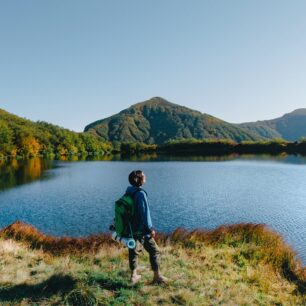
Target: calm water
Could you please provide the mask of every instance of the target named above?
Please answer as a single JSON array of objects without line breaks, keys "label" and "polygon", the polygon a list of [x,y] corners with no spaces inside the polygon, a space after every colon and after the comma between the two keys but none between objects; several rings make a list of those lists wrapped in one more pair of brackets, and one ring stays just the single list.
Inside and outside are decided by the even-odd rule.
[{"label": "calm water", "polygon": [[294,247],[305,264],[306,256],[306,159],[292,156],[284,158],[261,157],[253,158],[211,158],[205,159],[198,157],[194,161],[178,160],[144,161],[79,161],[75,162],[31,160],[26,162],[0,166],[0,228],[18,220],[31,223],[44,232],[56,235],[82,236],[107,230],[112,220],[114,201],[120,197],[127,186],[127,174],[134,169],[143,169],[147,175],[146,189],[149,195],[153,223],[159,231],[171,231],[180,226],[190,229],[202,227],[208,229],[214,228],[219,225],[243,222],[265,223],[282,234],[288,243]]}]

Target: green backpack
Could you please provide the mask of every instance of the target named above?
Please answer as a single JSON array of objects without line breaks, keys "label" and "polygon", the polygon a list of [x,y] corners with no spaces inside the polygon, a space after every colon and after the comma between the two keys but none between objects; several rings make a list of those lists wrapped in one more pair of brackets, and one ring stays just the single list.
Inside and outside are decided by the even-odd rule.
[{"label": "green backpack", "polygon": [[133,235],[141,234],[133,230],[135,213],[136,211],[134,196],[137,192],[141,190],[140,188],[131,194],[132,195],[125,194],[118,200],[115,203],[115,229],[118,236],[123,237],[129,237],[133,238]]}]

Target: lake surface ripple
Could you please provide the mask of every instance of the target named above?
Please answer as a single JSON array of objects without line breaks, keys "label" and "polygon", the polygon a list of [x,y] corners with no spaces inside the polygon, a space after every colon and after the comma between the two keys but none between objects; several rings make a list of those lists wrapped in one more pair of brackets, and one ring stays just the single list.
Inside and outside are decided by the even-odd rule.
[{"label": "lake surface ripple", "polygon": [[80,161],[74,162],[33,160],[18,165],[0,166],[0,228],[19,220],[32,224],[45,233],[56,235],[82,236],[107,230],[114,216],[114,201],[123,194],[128,184],[127,177],[133,169],[141,169],[147,174],[147,182],[144,188],[148,192],[153,222],[158,231],[169,232],[180,226],[190,229],[199,228],[211,229],[220,225],[245,222],[264,223],[282,234],[287,242],[293,246],[305,265],[306,263],[306,166],[305,159],[293,157],[281,160],[272,157],[248,159],[240,158],[222,161],[199,161],[193,162],[184,160],[168,161]]}]

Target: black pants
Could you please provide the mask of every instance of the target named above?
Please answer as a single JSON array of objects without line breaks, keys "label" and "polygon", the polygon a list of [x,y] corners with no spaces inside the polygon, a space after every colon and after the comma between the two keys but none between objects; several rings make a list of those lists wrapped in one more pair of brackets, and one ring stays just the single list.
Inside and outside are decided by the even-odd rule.
[{"label": "black pants", "polygon": [[137,248],[140,242],[142,244],[145,250],[149,253],[150,261],[151,266],[153,271],[157,271],[159,270],[160,260],[160,251],[158,246],[156,242],[153,237],[147,238],[149,237],[145,237],[143,238],[139,238],[135,239],[136,243],[136,247],[133,249],[129,249],[129,265],[131,270],[135,270],[137,267],[138,258],[139,252]]}]

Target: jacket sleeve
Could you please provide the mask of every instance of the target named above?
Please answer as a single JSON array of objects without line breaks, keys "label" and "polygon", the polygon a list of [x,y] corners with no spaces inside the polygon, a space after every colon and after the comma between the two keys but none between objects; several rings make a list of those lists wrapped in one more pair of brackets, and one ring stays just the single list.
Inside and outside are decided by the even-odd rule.
[{"label": "jacket sleeve", "polygon": [[148,200],[146,194],[143,192],[139,192],[137,196],[137,201],[140,217],[141,217],[141,221],[145,229],[149,230],[153,227],[152,223],[149,206]]}]

